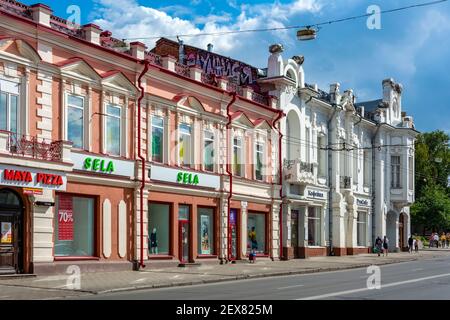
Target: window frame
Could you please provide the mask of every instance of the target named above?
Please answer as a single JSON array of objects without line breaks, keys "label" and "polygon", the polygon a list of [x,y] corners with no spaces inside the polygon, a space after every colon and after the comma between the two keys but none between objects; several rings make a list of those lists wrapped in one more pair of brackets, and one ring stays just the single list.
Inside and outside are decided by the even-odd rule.
[{"label": "window frame", "polygon": [[[204,171],[211,172],[215,172],[215,166],[216,160],[215,162],[216,156],[216,152],[214,152],[214,142],[215,134],[213,130],[208,129],[204,129],[203,132],[203,160],[202,167]],[[206,161],[206,141],[211,142],[213,151],[212,164],[212,170],[208,170],[207,168]],[[211,134],[213,138],[207,138],[207,134]]]},{"label": "window frame", "polygon": [[[164,117],[156,115],[152,115],[151,120],[151,134],[150,145],[151,143],[150,150],[151,160],[159,163],[163,163],[164,161],[165,139],[165,121]],[[160,161],[154,159],[153,150],[153,136],[154,134],[152,129],[157,128],[162,130],[162,135],[160,155]],[[156,117],[162,121],[162,126],[156,125],[153,122]]]},{"label": "window frame", "polygon": [[[322,229],[322,220],[323,220],[322,216],[323,208],[321,207],[315,206],[311,206],[307,208],[308,231],[308,240],[307,238],[308,243],[308,247],[321,247],[323,246],[322,239],[322,235],[324,231]],[[310,244],[309,241],[309,220],[313,220],[317,223],[319,223],[319,227],[317,229],[319,230],[319,234],[318,235],[314,235],[314,240],[315,238],[314,244]],[[314,211],[314,217],[310,217],[309,214],[309,210],[312,208]],[[316,227],[315,229],[314,227],[314,231],[316,231]]]},{"label": "window frame", "polygon": [[[193,124],[191,124],[184,122],[180,122],[178,125],[178,144],[177,142],[178,148],[177,147],[178,152],[177,154],[178,162],[179,166],[187,168],[191,168],[196,164],[192,163],[195,162],[193,155],[193,151],[194,143],[193,138],[195,141],[195,134],[193,131]],[[189,144],[188,153],[187,153],[189,157],[189,164],[185,164],[183,163],[180,155],[181,147],[181,137],[186,135],[190,136],[189,137]],[[183,133],[181,129],[182,125],[183,126],[189,127],[189,133]],[[183,151],[183,161],[187,152]]]},{"label": "window frame", "polygon": [[[356,220],[357,226],[357,236],[356,238],[358,247],[367,247],[367,238],[368,218],[368,213],[364,211],[357,211],[357,222]],[[364,242],[362,245],[360,242],[360,226],[363,225],[364,227],[364,234],[363,240],[364,238]],[[361,221],[360,219],[360,215],[363,214],[364,216],[364,221]]]},{"label": "window frame", "polygon": [[[148,259],[159,259],[169,257],[174,257],[173,244],[174,239],[173,238],[174,208],[174,204],[173,202],[169,202],[159,201],[148,200],[147,204],[149,209],[151,203],[152,204],[167,205],[169,206],[169,243],[168,254],[150,254],[150,248],[147,248],[147,253]],[[150,221],[150,210],[147,210],[147,221]],[[147,227],[147,232],[149,232],[149,223]]]},{"label": "window frame", "polygon": [[[256,140],[254,152],[255,152],[255,157],[254,176],[255,180],[260,181],[265,181],[266,174],[265,173],[265,162],[266,144],[264,141],[260,141]],[[257,170],[258,160],[258,153],[261,155],[262,159],[261,164],[262,162],[261,173],[261,177],[259,180],[257,174],[258,168]],[[258,146],[262,147],[260,151],[258,151]]]},{"label": "window frame", "polygon": [[[401,156],[399,155],[391,155],[391,188],[396,189],[401,189],[402,187],[401,178],[402,180],[401,169]],[[393,158],[398,159],[398,163],[394,163]]]},{"label": "window frame", "polygon": [[212,228],[213,230],[211,240],[212,240],[211,245],[212,252],[209,254],[200,254],[198,251],[201,247],[201,242],[198,242],[198,234],[196,236],[197,246],[197,252],[194,253],[197,255],[197,258],[208,257],[216,257],[217,255],[218,250],[217,243],[217,232],[218,228],[217,207],[207,206],[203,206],[199,205],[196,210],[197,214],[197,233],[201,230],[198,225],[200,221],[199,216],[199,209],[211,209],[212,211],[212,215],[213,219],[212,224]]},{"label": "window frame", "polygon": [[[66,93],[65,102],[65,136],[65,140],[70,141],[68,135],[69,137],[69,112],[68,112],[70,107],[76,108],[78,109],[82,109],[83,118],[82,121],[82,137],[81,142],[82,140],[82,144],[81,148],[73,146],[73,148],[83,150],[86,148],[86,140],[85,142],[86,136],[86,128],[85,124],[86,118],[86,97],[81,95],[70,93]],[[72,96],[77,98],[81,98],[83,103],[83,107],[81,108],[77,106],[69,104],[69,97]]]},{"label": "window frame", "polygon": [[[243,158],[244,144],[245,138],[241,136],[234,135],[232,141],[232,148],[233,152],[231,161],[232,163],[232,167],[233,175],[239,177],[244,177],[245,173],[243,171],[245,166],[245,162],[243,165]],[[240,162],[239,164],[235,163],[235,149],[238,149],[239,159],[240,157]],[[235,166],[239,165],[239,174],[236,173]],[[240,141],[240,145],[235,145],[235,140],[239,140]]]},{"label": "window frame", "polygon": [[[104,131],[105,151],[108,155],[115,156],[119,156],[119,157],[123,155],[122,144],[123,146],[123,136],[122,138],[124,128],[123,127],[123,112],[124,106],[117,104],[110,102],[112,103],[106,103],[105,108],[105,119],[104,124],[105,122]],[[119,154],[111,153],[108,149],[109,145],[108,144],[107,134],[108,128],[108,117],[112,117],[119,120]],[[109,106],[120,109],[120,116],[113,115],[108,112],[108,107],[111,107]]]},{"label": "window frame", "polygon": [[[18,134],[21,132],[21,120],[20,122],[21,114],[21,83],[1,78],[0,77],[0,81],[8,82],[12,83],[18,87],[17,93],[11,91],[5,90],[0,86],[0,95],[5,93],[6,97],[6,129],[0,129]],[[16,128],[15,132],[11,130],[11,103],[12,97],[16,97]]]}]

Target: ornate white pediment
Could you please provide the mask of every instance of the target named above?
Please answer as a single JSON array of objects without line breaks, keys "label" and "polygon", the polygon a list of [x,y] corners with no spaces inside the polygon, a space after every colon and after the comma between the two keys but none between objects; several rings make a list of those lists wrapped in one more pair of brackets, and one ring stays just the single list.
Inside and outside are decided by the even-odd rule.
[{"label": "ornate white pediment", "polygon": [[86,61],[81,58],[72,58],[62,62],[61,62],[56,65],[60,66],[61,75],[67,77],[72,78],[83,81],[90,82],[95,82],[100,83],[101,77]]},{"label": "ornate white pediment", "polygon": [[42,59],[36,50],[30,45],[26,41],[18,39],[15,39],[11,37],[0,37],[0,52],[5,55],[16,60],[25,60],[35,64],[38,64]]},{"label": "ornate white pediment", "polygon": [[114,91],[118,91],[127,94],[131,94],[129,93],[135,94],[139,91],[136,87],[122,72],[114,70],[115,71],[110,71],[102,75],[102,80],[101,82],[103,86],[108,88]]}]

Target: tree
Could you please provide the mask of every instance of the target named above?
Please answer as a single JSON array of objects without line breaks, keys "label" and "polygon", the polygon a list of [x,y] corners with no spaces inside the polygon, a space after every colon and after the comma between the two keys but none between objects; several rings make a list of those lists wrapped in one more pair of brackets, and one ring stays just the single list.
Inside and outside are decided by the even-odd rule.
[{"label": "tree", "polygon": [[415,168],[416,180],[415,187],[416,201],[411,208],[411,212],[412,224],[417,228],[418,226],[435,231],[441,231],[450,229],[450,187],[448,181],[450,174],[450,150],[449,146],[450,136],[442,131],[438,130],[432,132],[420,134],[417,138],[415,148]]}]

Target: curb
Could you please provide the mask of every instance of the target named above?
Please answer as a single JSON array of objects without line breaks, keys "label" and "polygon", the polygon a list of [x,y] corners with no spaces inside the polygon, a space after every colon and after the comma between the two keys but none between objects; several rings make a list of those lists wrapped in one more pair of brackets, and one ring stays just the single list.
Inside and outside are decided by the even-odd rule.
[{"label": "curb", "polygon": [[285,271],[269,273],[260,273],[241,275],[235,275],[225,276],[216,279],[198,280],[183,282],[175,282],[145,285],[110,289],[98,291],[90,291],[94,294],[98,295],[112,293],[124,292],[137,290],[160,289],[175,287],[181,287],[194,285],[211,284],[225,282],[230,282],[240,280],[246,280],[285,276],[307,274],[340,271],[363,268],[373,265],[378,265],[380,266],[421,260],[418,257],[416,258],[412,258],[399,260],[395,260],[375,263],[361,263],[352,265],[348,265],[340,267],[332,267],[316,268],[300,270]]}]

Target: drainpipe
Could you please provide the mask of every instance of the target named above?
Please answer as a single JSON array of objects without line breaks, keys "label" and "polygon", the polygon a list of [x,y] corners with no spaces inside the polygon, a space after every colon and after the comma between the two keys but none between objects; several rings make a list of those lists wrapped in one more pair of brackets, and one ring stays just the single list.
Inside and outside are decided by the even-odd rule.
[{"label": "drainpipe", "polygon": [[[333,225],[332,206],[332,154],[329,149],[328,152],[328,183],[329,187],[328,198],[329,223],[329,239],[330,255],[334,257],[334,254],[332,242],[332,236],[333,232],[332,229]],[[328,146],[332,145],[331,144],[331,135],[330,124],[337,112],[340,107],[339,105],[335,105],[335,108],[332,115],[328,121],[327,125],[328,133]]]},{"label": "drainpipe", "polygon": [[138,79],[138,85],[141,91],[141,94],[138,100],[138,130],[137,134],[138,138],[138,158],[140,159],[142,166],[142,170],[140,192],[140,266],[145,269],[144,259],[143,254],[144,256],[144,225],[143,221],[144,216],[143,212],[144,204],[144,194],[143,196],[145,185],[145,165],[146,161],[141,152],[141,102],[145,94],[145,90],[141,83],[143,76],[148,72],[149,68],[149,61],[142,61],[144,64],[144,69],[140,75]]},{"label": "drainpipe", "polygon": [[278,129],[275,124],[283,117],[284,113],[280,110],[278,116],[273,122],[272,127],[278,131],[279,137],[278,148],[279,174],[280,196],[281,204],[280,202],[279,217],[279,223],[280,241],[279,239],[280,244],[280,248],[279,257],[281,261],[284,258],[283,251],[283,202],[282,204],[283,196],[283,175],[282,168],[283,170],[282,161],[282,141],[283,135],[280,130],[281,124],[280,122]]},{"label": "drainpipe", "polygon": [[375,169],[375,151],[374,144],[378,135],[381,125],[380,123],[377,123],[377,129],[374,136],[373,137],[371,143],[372,141],[372,248],[373,246],[377,235],[375,233],[376,229],[375,218],[375,201],[376,197],[375,174],[376,174]]},{"label": "drainpipe", "polygon": [[231,120],[230,109],[233,104],[236,100],[236,92],[232,93],[232,100],[228,103],[226,111],[227,113],[228,121],[226,125],[226,129],[227,129],[226,133],[227,137],[226,136],[227,148],[227,155],[226,172],[229,177],[229,194],[227,200],[228,211],[227,224],[227,240],[228,245],[227,256],[227,261],[231,261],[232,257],[231,256],[231,246],[230,226],[231,201],[232,194],[233,190],[233,178],[230,166],[231,166],[230,161],[231,157],[230,148],[230,135],[229,128],[230,130]]}]

